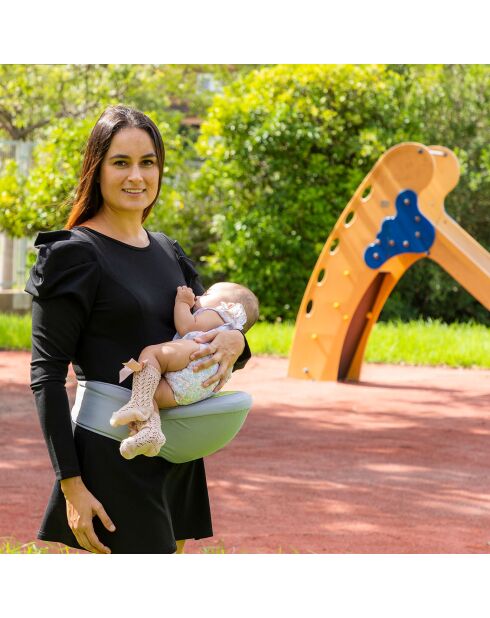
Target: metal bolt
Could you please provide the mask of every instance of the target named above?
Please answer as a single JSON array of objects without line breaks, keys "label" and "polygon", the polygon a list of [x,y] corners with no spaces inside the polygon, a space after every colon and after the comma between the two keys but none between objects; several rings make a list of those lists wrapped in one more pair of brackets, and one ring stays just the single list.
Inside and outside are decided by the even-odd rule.
[{"label": "metal bolt", "polygon": [[405,205],[409,205],[410,204],[410,200],[409,198],[405,198],[403,201],[403,202]]},{"label": "metal bolt", "polygon": [[381,240],[380,239],[376,239],[375,242],[376,245],[380,245],[381,244]]},{"label": "metal bolt", "polygon": [[379,259],[379,253],[375,252],[373,255],[374,259]]},{"label": "metal bolt", "polygon": [[366,312],[366,317],[367,319],[371,319],[373,314],[371,313],[373,312],[368,312],[367,314]]},{"label": "metal bolt", "polygon": [[344,321],[347,321],[349,319],[349,315],[347,314],[345,314],[342,316]]},{"label": "metal bolt", "polygon": [[393,240],[389,240],[389,243],[387,243],[391,246],[394,246],[395,245],[395,241]]},{"label": "metal bolt", "polygon": [[418,231],[415,232],[415,237],[419,238],[421,235],[422,234]]},{"label": "metal bolt", "polygon": [[344,270],[343,274],[344,276],[348,276],[350,275],[350,271],[348,270]]},{"label": "metal bolt", "polygon": [[414,217],[415,222],[420,222],[421,219],[420,216],[418,216],[418,215]]},{"label": "metal bolt", "polygon": [[308,367],[304,367],[303,370],[303,371],[305,374],[309,373],[309,369]]},{"label": "metal bolt", "polygon": [[402,242],[403,246],[404,247],[408,247],[409,245],[409,241],[406,240]]},{"label": "metal bolt", "polygon": [[312,333],[311,335],[311,339],[316,340],[318,337],[319,336],[315,333]]},{"label": "metal bolt", "polygon": [[333,303],[333,307],[337,309],[338,308],[340,307],[340,303],[336,301],[336,302]]}]

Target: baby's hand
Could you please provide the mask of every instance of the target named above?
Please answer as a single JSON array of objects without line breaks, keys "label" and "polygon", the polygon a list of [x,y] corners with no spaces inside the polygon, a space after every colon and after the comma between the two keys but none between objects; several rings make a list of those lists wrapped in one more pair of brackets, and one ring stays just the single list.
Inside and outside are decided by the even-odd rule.
[{"label": "baby's hand", "polygon": [[194,292],[190,287],[184,286],[178,286],[177,289],[176,301],[183,302],[187,304],[192,308],[196,301],[195,297]]}]

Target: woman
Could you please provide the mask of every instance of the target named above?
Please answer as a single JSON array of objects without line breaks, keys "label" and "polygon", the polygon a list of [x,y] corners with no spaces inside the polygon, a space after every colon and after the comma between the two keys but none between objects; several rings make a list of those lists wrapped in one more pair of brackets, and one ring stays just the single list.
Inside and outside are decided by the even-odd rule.
[{"label": "woman", "polygon": [[[65,383],[68,365],[71,360],[78,379],[117,384],[121,361],[138,355],[141,349],[156,342],[170,340],[174,336],[173,307],[177,285],[189,285],[198,295],[204,291],[192,264],[178,244],[162,234],[148,232],[142,225],[157,199],[161,185],[164,162],[164,147],[157,127],[146,115],[125,106],[109,107],[98,120],[88,141],[76,198],[65,229],[38,234],[39,256],[25,288],[33,297],[31,383],[56,480],[38,537],[44,540],[55,541],[96,553],[181,553],[186,539],[213,535],[203,460],[175,465],[162,459],[140,456],[128,461],[120,456],[118,442],[76,426],[73,435]],[[211,342],[212,358],[201,362],[201,369],[218,362],[220,371],[203,385],[215,382],[218,391],[229,367],[241,368],[251,355],[243,335],[237,330],[203,336],[202,342]],[[206,350],[194,354],[194,359],[206,355]],[[131,387],[129,378],[124,386]]]}]

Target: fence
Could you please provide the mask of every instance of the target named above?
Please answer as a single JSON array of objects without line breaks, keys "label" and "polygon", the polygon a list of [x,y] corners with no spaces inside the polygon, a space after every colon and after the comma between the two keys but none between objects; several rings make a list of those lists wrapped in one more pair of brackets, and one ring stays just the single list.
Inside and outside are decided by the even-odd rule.
[{"label": "fence", "polygon": [[[33,238],[24,238],[16,239],[9,237],[6,233],[0,232],[0,289],[23,289],[27,277],[26,258],[28,248],[33,246]],[[0,171],[8,160],[15,160],[19,167],[19,171],[23,174],[27,174],[31,165],[34,142],[28,142],[8,140],[0,140]]]}]

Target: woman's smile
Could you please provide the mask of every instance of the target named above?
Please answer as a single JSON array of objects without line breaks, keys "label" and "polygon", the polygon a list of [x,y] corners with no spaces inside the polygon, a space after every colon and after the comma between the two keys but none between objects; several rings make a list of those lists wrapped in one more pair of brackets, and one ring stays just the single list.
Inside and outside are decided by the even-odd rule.
[{"label": "woman's smile", "polygon": [[129,194],[132,195],[140,195],[146,191],[145,189],[123,189],[124,192]]}]

